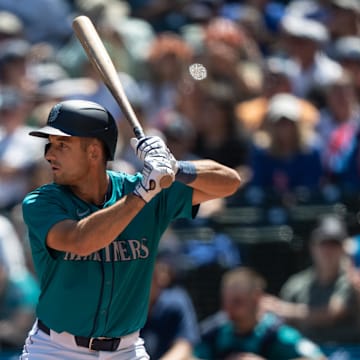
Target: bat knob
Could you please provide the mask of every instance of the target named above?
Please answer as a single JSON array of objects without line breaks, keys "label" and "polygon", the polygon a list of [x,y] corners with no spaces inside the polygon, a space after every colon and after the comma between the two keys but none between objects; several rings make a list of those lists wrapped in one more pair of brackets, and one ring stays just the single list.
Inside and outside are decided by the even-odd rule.
[{"label": "bat knob", "polygon": [[161,178],[160,182],[160,186],[162,189],[170,187],[173,182],[173,179],[171,175],[165,175]]}]

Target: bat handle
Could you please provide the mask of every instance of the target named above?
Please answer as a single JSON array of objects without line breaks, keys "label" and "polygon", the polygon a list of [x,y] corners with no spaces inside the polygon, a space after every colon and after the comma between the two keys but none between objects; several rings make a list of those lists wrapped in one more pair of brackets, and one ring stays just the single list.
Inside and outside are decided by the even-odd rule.
[{"label": "bat handle", "polygon": [[[169,175],[165,175],[161,178],[160,182],[160,186],[162,189],[170,187],[173,182],[173,180],[171,176]],[[145,135],[141,127],[136,126],[136,127],[133,128],[133,131],[137,139],[141,139],[141,138],[145,137]]]},{"label": "bat handle", "polygon": [[142,128],[138,126],[135,126],[133,129],[133,133],[134,133],[136,138],[139,140],[144,137],[145,137],[145,135]]}]

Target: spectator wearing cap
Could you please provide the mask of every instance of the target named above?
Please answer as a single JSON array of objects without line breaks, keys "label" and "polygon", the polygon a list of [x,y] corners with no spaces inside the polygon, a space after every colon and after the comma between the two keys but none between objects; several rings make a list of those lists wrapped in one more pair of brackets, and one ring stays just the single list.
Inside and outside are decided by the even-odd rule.
[{"label": "spectator wearing cap", "polygon": [[[237,103],[235,110],[237,119],[242,125],[247,132],[251,135],[264,129],[266,113],[269,100],[272,96],[281,93],[287,93],[292,94],[293,91],[291,78],[297,69],[296,65],[292,60],[283,58],[278,56],[272,56],[265,59],[263,70],[262,93],[257,97]],[[310,102],[302,98],[298,98],[300,105],[300,113],[301,111],[300,121],[308,126],[313,127],[317,124],[319,116],[317,108]]]},{"label": "spectator wearing cap", "polygon": [[298,64],[298,69],[293,75],[292,82],[294,94],[301,97],[309,98],[325,85],[337,78],[341,75],[341,66],[327,55],[324,50],[326,45],[329,40],[329,35],[325,26],[319,21],[303,17],[291,15],[287,15],[282,18],[280,31],[282,38],[281,46],[289,58],[293,59]]},{"label": "spectator wearing cap", "polygon": [[0,41],[2,41],[14,38],[22,38],[24,35],[24,26],[22,21],[19,17],[12,13],[7,11],[0,11]]},{"label": "spectator wearing cap", "polygon": [[310,235],[310,253],[312,261],[311,266],[291,276],[285,283],[280,291],[280,299],[269,295],[264,297],[262,304],[264,310],[275,312],[287,322],[300,329],[303,334],[321,345],[334,344],[355,343],[359,341],[359,332],[357,328],[357,320],[358,308],[356,304],[354,290],[347,278],[345,270],[346,259],[343,247],[344,242],[348,235],[346,225],[342,219],[333,214],[328,214],[318,219],[318,223]]},{"label": "spectator wearing cap", "polygon": [[330,49],[330,53],[335,60],[341,64],[341,65],[350,75],[356,91],[356,96],[360,102],[360,36],[343,36],[345,37],[340,37],[335,41]]},{"label": "spectator wearing cap", "polygon": [[300,121],[300,104],[297,98],[293,95],[284,93],[273,96],[269,102],[266,114],[266,132],[269,137],[263,137],[261,142],[257,139],[253,143],[253,149],[250,161],[250,168],[253,174],[251,179],[250,184],[278,194],[284,194],[295,191],[299,187],[306,187],[315,191],[320,186],[322,179],[322,168],[319,150],[314,143],[314,138],[312,133],[308,129],[301,126]]},{"label": "spectator wearing cap", "polygon": [[35,83],[29,76],[28,72],[29,68],[29,57],[31,49],[31,45],[26,40],[19,38],[15,39],[11,39],[0,42],[0,85],[6,86],[15,87],[25,95],[30,95],[33,90],[35,90]]}]

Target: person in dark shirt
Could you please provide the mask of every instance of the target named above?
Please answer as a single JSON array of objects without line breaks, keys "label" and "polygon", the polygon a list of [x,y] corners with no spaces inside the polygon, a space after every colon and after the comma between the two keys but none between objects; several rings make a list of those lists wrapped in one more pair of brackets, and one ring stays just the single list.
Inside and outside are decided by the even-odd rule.
[{"label": "person in dark shirt", "polygon": [[192,353],[194,344],[198,342],[199,338],[197,318],[193,304],[191,299],[185,288],[178,286],[176,280],[177,268],[175,262],[176,257],[173,253],[170,257],[168,251],[163,251],[158,255],[152,281],[149,309],[148,317],[144,327],[141,331],[141,335],[144,340],[151,359],[174,360],[185,360],[190,358]]}]

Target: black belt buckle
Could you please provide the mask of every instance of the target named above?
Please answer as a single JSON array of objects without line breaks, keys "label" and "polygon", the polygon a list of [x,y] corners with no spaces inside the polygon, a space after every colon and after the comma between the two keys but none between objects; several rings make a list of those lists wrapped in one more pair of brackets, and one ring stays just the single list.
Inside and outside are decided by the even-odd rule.
[{"label": "black belt buckle", "polygon": [[86,347],[90,350],[97,351],[116,351],[120,343],[121,338],[88,338],[77,336],[75,336],[75,341],[78,346]]}]

